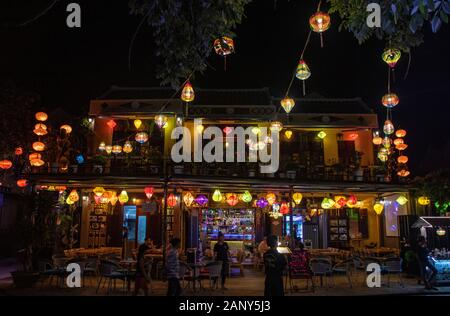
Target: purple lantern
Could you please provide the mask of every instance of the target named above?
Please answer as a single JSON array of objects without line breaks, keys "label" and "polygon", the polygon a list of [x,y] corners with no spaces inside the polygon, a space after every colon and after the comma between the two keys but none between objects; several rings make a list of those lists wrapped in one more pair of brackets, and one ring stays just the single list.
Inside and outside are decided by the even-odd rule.
[{"label": "purple lantern", "polygon": [[265,198],[261,198],[256,201],[256,206],[260,208],[264,208],[269,204],[267,200]]},{"label": "purple lantern", "polygon": [[199,195],[195,200],[195,202],[201,206],[205,206],[208,202],[208,198],[204,195]]}]

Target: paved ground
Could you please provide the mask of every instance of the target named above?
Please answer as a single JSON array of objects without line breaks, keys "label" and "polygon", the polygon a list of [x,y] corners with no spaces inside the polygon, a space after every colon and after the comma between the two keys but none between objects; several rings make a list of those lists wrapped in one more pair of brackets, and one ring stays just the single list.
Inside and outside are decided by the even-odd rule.
[{"label": "paved ground", "polygon": [[[390,286],[387,286],[387,278],[383,276],[381,288],[369,288],[363,285],[364,274],[360,273],[352,276],[353,285],[351,289],[347,280],[344,276],[335,276],[335,285],[330,281],[330,288],[325,285],[321,288],[317,279],[315,292],[301,290],[296,292],[288,293],[286,295],[300,296],[330,296],[343,295],[348,296],[371,295],[427,295],[431,294],[436,295],[450,295],[450,287],[439,287],[439,291],[427,291],[420,285],[418,285],[416,279],[403,279],[404,283],[404,287],[400,286],[397,276],[392,277]],[[253,270],[245,270],[245,277],[231,277],[227,283],[227,291],[210,290],[208,281],[204,281],[203,285],[206,289],[194,293],[191,289],[186,289],[183,295],[208,296],[258,296],[263,295],[264,283],[264,277],[262,272]],[[85,286],[79,289],[57,288],[54,283],[51,287],[46,283],[40,283],[33,289],[15,289],[9,276],[0,280],[0,295],[25,295],[76,296],[107,295],[107,289],[103,288],[96,294],[96,284],[97,280],[93,278],[87,278]],[[153,281],[153,295],[158,296],[165,294],[167,283],[160,281]],[[122,289],[122,284],[117,283],[117,290],[109,294],[111,295],[125,295]],[[299,288],[304,288],[306,284],[302,279],[296,282]]]}]

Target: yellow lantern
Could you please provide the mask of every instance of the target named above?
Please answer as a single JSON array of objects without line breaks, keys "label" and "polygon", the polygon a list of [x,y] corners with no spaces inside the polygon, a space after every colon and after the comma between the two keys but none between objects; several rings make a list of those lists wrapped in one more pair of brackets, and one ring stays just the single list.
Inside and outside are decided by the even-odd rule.
[{"label": "yellow lantern", "polygon": [[64,130],[66,134],[70,134],[72,131],[72,127],[69,125],[65,124],[61,126],[60,129],[60,130]]},{"label": "yellow lantern", "polygon": [[155,122],[158,126],[160,128],[165,128],[168,120],[166,116],[161,114],[156,116],[155,117]]},{"label": "yellow lantern", "polygon": [[47,120],[48,119],[48,115],[44,112],[37,112],[35,115],[36,120],[43,122]]},{"label": "yellow lantern", "polygon": [[122,149],[124,153],[128,153],[127,154],[132,152],[133,148],[130,141],[126,141],[125,144],[124,144]]},{"label": "yellow lantern", "polygon": [[119,200],[118,198],[120,204],[122,205],[128,202],[129,198],[127,192],[128,191],[122,190],[119,196]]},{"label": "yellow lantern", "polygon": [[331,208],[335,205],[335,201],[334,203],[333,199],[325,197],[322,201],[321,203],[321,207],[324,209],[329,209]]},{"label": "yellow lantern", "polygon": [[190,82],[188,81],[187,81],[182,90],[181,97],[182,100],[186,102],[191,102],[193,101],[195,97],[195,93],[193,88]]},{"label": "yellow lantern", "polygon": [[377,136],[372,139],[374,140],[372,140],[374,145],[381,145],[383,140],[381,137]]},{"label": "yellow lantern", "polygon": [[35,142],[32,144],[32,148],[36,151],[38,152],[46,150],[45,149],[45,144],[41,142],[37,141],[39,142]]},{"label": "yellow lantern", "polygon": [[392,142],[391,137],[390,139],[387,135],[385,138],[384,136],[382,143],[384,148],[389,149],[391,146]]},{"label": "yellow lantern", "polygon": [[289,140],[291,139],[293,132],[290,130],[286,130],[285,133],[285,137]]},{"label": "yellow lantern", "polygon": [[276,201],[276,195],[273,193],[269,193],[266,195],[266,199],[269,204],[269,205],[273,205]]},{"label": "yellow lantern", "polygon": [[397,162],[400,164],[406,164],[408,161],[409,160],[407,156],[403,155],[402,155],[397,158]]},{"label": "yellow lantern", "polygon": [[111,145],[107,145],[106,147],[105,145],[105,150],[107,154],[111,154],[112,150],[113,147]]},{"label": "yellow lantern", "polygon": [[66,199],[66,203],[69,205],[73,205],[75,202],[70,199],[70,197],[67,197]]},{"label": "yellow lantern", "polygon": [[419,205],[425,206],[430,204],[430,200],[429,198],[425,196],[422,196],[418,198],[418,201]]},{"label": "yellow lantern", "polygon": [[309,20],[309,23],[312,31],[319,33],[321,33],[329,29],[329,28],[331,24],[331,19],[329,14],[324,12],[318,11],[311,16]]},{"label": "yellow lantern", "polygon": [[383,61],[387,63],[390,66],[388,67],[394,68],[397,62],[400,60],[401,56],[401,51],[395,48],[386,48],[383,53],[382,56]]},{"label": "yellow lantern", "polygon": [[109,201],[113,207],[114,206],[115,206],[118,200],[117,193],[114,191],[110,191],[109,197]]},{"label": "yellow lantern", "polygon": [[394,126],[392,122],[393,121],[387,120],[386,120],[384,124],[383,130],[386,135],[390,135],[394,133]]},{"label": "yellow lantern", "polygon": [[303,59],[301,61],[300,59],[298,66],[297,65],[296,76],[297,78],[303,81],[307,80],[311,75],[311,72],[308,66]]},{"label": "yellow lantern", "polygon": [[99,197],[102,196],[105,191],[106,190],[102,187],[96,187],[93,189],[93,193],[97,196]]},{"label": "yellow lantern", "polygon": [[192,204],[194,200],[194,197],[191,192],[186,192],[183,196],[183,201],[187,207],[190,207]]},{"label": "yellow lantern", "polygon": [[134,122],[134,126],[137,128],[135,129],[139,129],[141,127],[142,123],[143,122],[139,119],[135,119]]},{"label": "yellow lantern", "polygon": [[46,163],[43,160],[39,159],[34,159],[30,160],[30,162],[31,166],[36,167],[40,167],[44,165]]},{"label": "yellow lantern", "polygon": [[301,193],[297,192],[293,194],[292,198],[295,204],[297,204],[297,205],[301,203],[303,197]]},{"label": "yellow lantern", "polygon": [[317,135],[320,139],[324,139],[327,135],[324,131],[320,131]]},{"label": "yellow lantern", "polygon": [[221,190],[216,189],[214,192],[212,197],[213,201],[218,202],[220,202],[222,199],[222,195],[220,191]]},{"label": "yellow lantern", "polygon": [[408,200],[405,196],[401,195],[396,199],[396,201],[397,203],[402,206],[406,204],[408,201]]},{"label": "yellow lantern", "polygon": [[120,154],[122,151],[122,146],[118,145],[114,145],[113,147],[112,145],[112,150],[111,150],[113,154]]},{"label": "yellow lantern", "polygon": [[397,130],[395,134],[398,138],[402,138],[406,136],[407,133],[406,130],[402,129],[398,129],[400,130]]},{"label": "yellow lantern", "polygon": [[242,194],[241,199],[242,201],[246,203],[250,203],[251,202],[253,198],[249,191],[246,191]]},{"label": "yellow lantern", "polygon": [[382,103],[385,107],[390,108],[392,108],[399,104],[399,97],[394,93],[389,93],[385,95],[384,95],[382,99]]},{"label": "yellow lantern", "polygon": [[380,201],[376,201],[374,204],[373,208],[377,215],[379,215],[383,212],[384,206],[384,204]]},{"label": "yellow lantern", "polygon": [[73,189],[75,190],[72,190],[68,196],[68,197],[71,201],[76,202],[79,200],[79,196],[77,190]]},{"label": "yellow lantern", "polygon": [[281,105],[287,114],[289,114],[295,105],[295,103],[294,99],[290,98],[286,96],[285,98],[280,101]]},{"label": "yellow lantern", "polygon": [[101,141],[103,142],[100,142],[98,149],[101,151],[104,151],[106,149],[106,145],[105,142]]}]

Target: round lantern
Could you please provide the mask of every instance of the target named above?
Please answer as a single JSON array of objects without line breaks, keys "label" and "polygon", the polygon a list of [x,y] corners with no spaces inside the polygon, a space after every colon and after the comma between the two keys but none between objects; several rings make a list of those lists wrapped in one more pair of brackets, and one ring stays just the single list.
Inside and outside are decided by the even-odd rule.
[{"label": "round lantern", "polygon": [[347,204],[347,200],[345,196],[335,196],[334,201],[335,199],[335,205],[339,205],[337,206],[342,207],[346,205]]},{"label": "round lantern", "polygon": [[394,133],[394,126],[392,122],[393,121],[387,120],[386,120],[384,124],[383,130],[386,135],[390,135]]},{"label": "round lantern", "polygon": [[22,147],[17,147],[15,150],[15,155],[18,155],[19,156],[23,154],[23,150]]},{"label": "round lantern", "polygon": [[113,146],[109,145],[106,145],[108,146],[105,146],[105,150],[107,154],[111,154]]},{"label": "round lantern", "polygon": [[281,105],[287,114],[289,114],[295,105],[295,103],[294,99],[290,98],[286,96],[285,98],[280,101]]},{"label": "round lantern", "polygon": [[380,201],[376,201],[374,204],[373,208],[377,215],[379,215],[383,212],[384,206],[384,204]]},{"label": "round lantern", "polygon": [[101,151],[104,151],[106,149],[106,145],[105,142],[101,141],[103,142],[100,142],[98,149]]},{"label": "round lantern", "polygon": [[374,137],[372,141],[374,145],[381,145],[383,140],[381,137],[377,136],[375,137]]},{"label": "round lantern", "polygon": [[64,130],[66,134],[70,134],[72,131],[72,127],[70,125],[66,124],[62,125],[60,128],[60,130]]},{"label": "round lantern", "polygon": [[172,193],[170,194],[169,195],[167,199],[167,205],[172,208],[175,206],[176,206],[177,202],[177,197]]},{"label": "round lantern", "polygon": [[226,36],[222,36],[214,41],[214,49],[216,53],[217,54],[221,56],[225,56],[230,54],[234,52],[234,40]]},{"label": "round lantern", "polygon": [[47,120],[48,119],[48,115],[44,112],[37,112],[35,115],[36,120],[43,122]]},{"label": "round lantern", "polygon": [[407,144],[403,143],[396,146],[396,148],[397,150],[402,151],[406,150],[408,146]]},{"label": "round lantern", "polygon": [[394,145],[397,146],[404,143],[404,140],[401,138],[396,138],[394,141]]},{"label": "round lantern", "polygon": [[129,198],[127,192],[128,191],[122,190],[120,194],[118,199],[120,204],[122,205],[128,202]]},{"label": "round lantern", "polygon": [[117,123],[113,120],[109,120],[106,124],[112,129],[114,129],[117,125]]},{"label": "round lantern", "polygon": [[296,77],[301,80],[306,80],[311,76],[311,72],[308,66],[303,59],[299,61],[296,72]]},{"label": "round lantern", "polygon": [[396,201],[397,203],[402,206],[406,204],[408,201],[408,200],[405,196],[401,195],[396,199]]},{"label": "round lantern", "polygon": [[289,203],[283,202],[280,207],[280,213],[284,215],[288,214],[290,211],[288,204]]},{"label": "round lantern", "polygon": [[28,156],[28,157],[30,161],[34,160],[35,159],[41,159],[42,157],[43,156],[39,153],[33,153]]},{"label": "round lantern", "polygon": [[114,145],[113,147],[112,145],[112,153],[115,154],[120,154],[122,151],[122,146],[118,145]]},{"label": "round lantern", "polygon": [[293,200],[296,205],[297,203],[297,205],[301,203],[303,197],[301,193],[297,192],[293,194],[292,197]]},{"label": "round lantern", "polygon": [[123,152],[127,154],[132,152],[133,148],[130,141],[126,141],[122,148]]},{"label": "round lantern", "polygon": [[444,228],[440,227],[436,230],[436,234],[441,237],[446,235],[446,230]]},{"label": "round lantern", "polygon": [[195,202],[201,206],[206,206],[208,202],[208,198],[204,195],[199,195],[195,200]]},{"label": "round lantern", "polygon": [[46,163],[43,160],[39,159],[33,159],[31,160],[30,161],[30,165],[34,167],[40,167],[44,165]]},{"label": "round lantern", "polygon": [[399,97],[394,93],[389,93],[385,95],[384,95],[382,99],[382,103],[385,107],[390,108],[392,108],[399,104]]},{"label": "round lantern", "polygon": [[186,192],[183,196],[183,201],[187,207],[190,207],[192,204],[194,200],[194,199],[193,195],[189,192]]},{"label": "round lantern", "polygon": [[405,168],[400,169],[397,173],[397,175],[400,177],[406,177],[410,175],[410,171],[409,171]]},{"label": "round lantern", "polygon": [[266,195],[266,199],[269,204],[269,205],[273,205],[276,201],[276,195],[273,193],[269,193]]},{"label": "round lantern", "polygon": [[143,122],[139,119],[135,119],[137,120],[133,120],[135,121],[133,122],[135,127],[137,128],[135,129],[139,129],[141,127],[142,123]]},{"label": "round lantern", "polygon": [[12,166],[12,162],[9,160],[0,160],[0,169],[6,170],[11,168]]},{"label": "round lantern", "polygon": [[406,164],[408,161],[409,160],[407,156],[403,155],[402,155],[397,158],[397,162],[400,164]]},{"label": "round lantern", "polygon": [[156,116],[155,117],[155,122],[158,126],[160,128],[165,128],[168,120],[166,116],[161,114]]},{"label": "round lantern", "polygon": [[311,16],[309,20],[309,23],[312,31],[319,33],[321,33],[329,29],[331,22],[330,15],[324,12],[318,11]]},{"label": "round lantern", "polygon": [[77,190],[73,189],[75,190],[72,190],[68,196],[68,200],[69,199],[73,202],[77,202],[79,200],[79,196]]},{"label": "round lantern", "polygon": [[387,63],[390,66],[388,67],[394,68],[397,62],[400,60],[401,56],[401,52],[399,49],[393,48],[386,48],[383,53],[382,56],[383,61]]},{"label": "round lantern", "polygon": [[260,208],[264,208],[268,206],[269,203],[268,202],[265,198],[261,198],[256,201],[256,206]]},{"label": "round lantern", "polygon": [[245,191],[242,195],[241,197],[242,201],[246,203],[250,203],[251,202],[253,198],[249,191]]},{"label": "round lantern", "polygon": [[95,195],[100,197],[101,196],[102,196],[105,191],[106,190],[102,187],[95,187],[93,190],[93,192]]},{"label": "round lantern", "polygon": [[149,137],[147,133],[145,132],[138,132],[135,136],[136,143],[137,141],[138,143],[143,144],[148,141]]},{"label": "round lantern", "polygon": [[284,134],[285,134],[285,137],[289,140],[291,139],[293,132],[290,130],[286,130]]},{"label": "round lantern", "polygon": [[46,126],[43,124],[36,124],[35,129],[32,131],[38,136],[43,136],[47,134],[48,133],[47,130]]},{"label": "round lantern", "polygon": [[218,202],[220,202],[222,199],[222,195],[220,191],[221,190],[216,189],[214,192],[212,197],[213,201]]},{"label": "round lantern", "polygon": [[24,179],[18,179],[16,183],[18,187],[24,188],[25,187],[28,185],[28,180]]},{"label": "round lantern", "polygon": [[382,143],[384,148],[389,149],[391,146],[392,142],[391,137],[390,139],[387,135],[385,138],[384,136]]},{"label": "round lantern", "polygon": [[388,152],[385,148],[381,148],[378,153],[377,156],[380,161],[385,162],[388,160]]},{"label": "round lantern", "polygon": [[66,204],[71,205],[73,205],[75,202],[70,199],[70,197],[67,197],[65,201],[66,201]]},{"label": "round lantern", "polygon": [[407,133],[406,130],[402,129],[400,129],[396,131],[395,134],[398,138],[402,138],[406,136]]},{"label": "round lantern", "polygon": [[150,186],[146,186],[148,187],[145,187],[144,192],[147,198],[148,199],[149,199],[153,196],[154,192],[154,188]]},{"label": "round lantern", "polygon": [[275,121],[271,123],[270,127],[270,131],[275,132],[280,132],[282,130],[283,126],[283,124],[282,123],[278,121]]},{"label": "round lantern", "polygon": [[351,208],[356,207],[358,202],[357,197],[354,195],[350,195],[347,200],[347,204],[346,205]]},{"label": "round lantern", "polygon": [[45,144],[41,142],[37,141],[39,142],[35,142],[32,144],[32,148],[36,151],[38,152],[46,150],[45,149]]},{"label": "round lantern", "polygon": [[325,197],[322,201],[321,203],[321,207],[324,209],[329,209],[331,208],[335,205],[335,201],[334,203],[333,199]]},{"label": "round lantern", "polygon": [[184,86],[181,93],[181,99],[186,102],[191,102],[194,100],[195,96],[194,90],[190,82],[188,81],[187,81]]},{"label": "round lantern", "polygon": [[430,204],[430,200],[429,198],[425,196],[422,196],[418,198],[418,201],[419,205],[426,206],[424,205],[428,205]]},{"label": "round lantern", "polygon": [[226,200],[227,204],[231,206],[235,206],[238,202],[239,200],[237,195],[233,193],[230,193],[226,195]]}]

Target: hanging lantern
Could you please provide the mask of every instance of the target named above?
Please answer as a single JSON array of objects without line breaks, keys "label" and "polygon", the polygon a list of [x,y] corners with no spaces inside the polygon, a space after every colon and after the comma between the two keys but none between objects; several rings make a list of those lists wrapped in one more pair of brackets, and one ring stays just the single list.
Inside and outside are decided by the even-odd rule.
[{"label": "hanging lantern", "polygon": [[391,146],[392,142],[391,137],[390,139],[387,135],[385,138],[384,136],[382,143],[384,148],[389,149]]},{"label": "hanging lantern", "polygon": [[135,124],[133,125],[137,128],[135,129],[139,129],[141,127],[142,123],[143,122],[139,119],[135,119],[133,123]]},{"label": "hanging lantern", "polygon": [[137,141],[138,143],[143,144],[148,141],[149,137],[147,133],[145,132],[138,132],[135,136],[136,143]]},{"label": "hanging lantern", "polygon": [[270,131],[275,132],[280,132],[282,130],[283,126],[283,124],[282,123],[278,121],[275,121],[271,123],[270,127]]},{"label": "hanging lantern", "polygon": [[60,130],[64,130],[66,134],[70,134],[72,131],[72,127],[69,125],[65,124],[61,126],[60,129]]},{"label": "hanging lantern", "polygon": [[183,196],[183,201],[187,207],[190,207],[192,204],[194,200],[194,199],[193,195],[189,192],[186,192]]},{"label": "hanging lantern", "polygon": [[117,125],[117,124],[114,120],[110,119],[112,120],[109,120],[106,124],[112,129],[114,129]]},{"label": "hanging lantern", "polygon": [[342,207],[346,205],[347,204],[347,200],[345,196],[335,196],[334,201],[335,199],[335,205],[339,205],[339,207]]},{"label": "hanging lantern", "polygon": [[107,154],[111,154],[113,146],[109,145],[106,145],[108,146],[105,146],[105,150]]},{"label": "hanging lantern", "polygon": [[93,189],[93,193],[97,196],[102,196],[105,191],[106,190],[102,187],[96,187]]},{"label": "hanging lantern", "polygon": [[213,201],[218,202],[220,202],[222,199],[222,195],[220,191],[221,190],[216,189],[214,192],[212,197]]},{"label": "hanging lantern", "polygon": [[331,24],[331,19],[328,13],[327,13],[319,11],[310,16],[309,23],[312,31],[319,33],[326,32],[324,31],[328,30]]},{"label": "hanging lantern", "polygon": [[118,199],[120,204],[122,205],[128,202],[129,198],[126,190],[122,190],[120,194]]},{"label": "hanging lantern", "polygon": [[348,137],[351,141],[355,141],[359,136],[358,133],[350,133],[348,136]]},{"label": "hanging lantern", "polygon": [[293,194],[292,197],[293,200],[295,204],[299,205],[301,202],[303,197],[301,193],[297,192]]},{"label": "hanging lantern", "polygon": [[69,198],[71,197],[67,197],[65,201],[67,203],[65,204],[72,205],[75,203],[74,201]]},{"label": "hanging lantern", "polygon": [[103,142],[100,142],[98,149],[101,151],[104,151],[106,147],[106,146],[105,142],[101,141]]},{"label": "hanging lantern", "polygon": [[276,195],[273,193],[269,193],[266,195],[266,199],[269,204],[269,205],[273,205],[276,201]]},{"label": "hanging lantern", "polygon": [[172,208],[177,205],[177,197],[172,193],[170,194],[169,195],[167,199],[167,205]]},{"label": "hanging lantern", "polygon": [[280,101],[281,105],[287,114],[289,114],[295,105],[295,103],[294,99],[290,98],[286,96],[285,98]]},{"label": "hanging lantern", "polygon": [[408,161],[409,160],[407,156],[403,155],[402,155],[397,158],[397,162],[400,164],[406,164]]},{"label": "hanging lantern", "polygon": [[22,147],[18,147],[16,148],[15,149],[15,155],[19,156],[23,154],[23,150]]},{"label": "hanging lantern", "polygon": [[398,138],[402,138],[406,136],[407,133],[406,130],[402,129],[400,129],[396,131],[395,134]]},{"label": "hanging lantern", "polygon": [[230,54],[234,52],[234,40],[226,36],[222,36],[214,41],[214,49],[216,53],[217,54],[221,56],[225,56]]},{"label": "hanging lantern", "polygon": [[10,160],[0,160],[0,169],[6,170],[11,168],[13,164],[12,163]]},{"label": "hanging lantern", "polygon": [[33,159],[31,160],[30,161],[30,165],[34,167],[40,167],[44,165],[46,163],[43,160],[39,159]]},{"label": "hanging lantern", "polygon": [[150,186],[148,186],[144,188],[144,192],[147,198],[148,199],[149,199],[153,196],[154,192],[154,188]]},{"label": "hanging lantern", "polygon": [[396,138],[394,141],[394,145],[397,146],[404,143],[404,140],[401,138]]},{"label": "hanging lantern", "polygon": [[436,234],[441,237],[446,235],[446,230],[444,228],[440,227],[436,230]]},{"label": "hanging lantern", "polygon": [[268,201],[265,198],[261,198],[256,201],[256,206],[260,208],[264,208],[268,206],[269,205]]},{"label": "hanging lantern", "polygon": [[181,99],[186,102],[191,102],[193,101],[195,97],[195,93],[193,88],[190,82],[188,81],[187,81],[184,86],[181,93]]},{"label": "hanging lantern", "polygon": [[392,122],[393,121],[387,120],[386,120],[384,124],[383,130],[386,135],[390,135],[394,133],[394,126]]},{"label": "hanging lantern", "polygon": [[388,67],[394,68],[398,61],[400,60],[401,56],[401,51],[395,48],[386,48],[383,53],[382,56],[383,61],[387,63],[390,66]]},{"label": "hanging lantern", "polygon": [[65,186],[55,186],[54,189],[60,193],[61,193],[67,189],[67,187]]},{"label": "hanging lantern", "polygon": [[208,202],[208,198],[204,195],[203,194],[196,197],[195,202],[201,206],[206,206]]},{"label": "hanging lantern", "polygon": [[35,142],[32,144],[32,148],[36,151],[41,152],[39,151],[44,151],[45,149],[45,144],[41,142],[37,141],[39,142]]},{"label": "hanging lantern", "polygon": [[383,212],[384,206],[384,204],[380,201],[376,201],[373,206],[373,208],[377,215],[379,215]]},{"label": "hanging lantern", "polygon": [[110,196],[109,201],[113,207],[114,206],[115,206],[119,198],[117,197],[117,193],[114,191],[110,191]]},{"label": "hanging lantern", "polygon": [[377,156],[380,161],[385,162],[388,160],[388,150],[385,148],[380,148],[379,152],[378,152]]},{"label": "hanging lantern", "polygon": [[293,132],[290,130],[286,130],[285,133],[285,137],[289,140],[291,139]]},{"label": "hanging lantern", "polygon": [[105,191],[101,197],[100,198],[100,203],[103,204],[108,204],[110,201],[110,196],[111,198],[110,191]]},{"label": "hanging lantern", "polygon": [[242,194],[241,199],[242,201],[246,203],[250,203],[251,202],[253,198],[249,191],[246,191]]},{"label": "hanging lantern", "polygon": [[124,153],[128,154],[132,152],[133,148],[130,141],[126,141],[125,144],[124,144],[122,149]]},{"label": "hanging lantern", "polygon": [[430,204],[430,200],[429,198],[425,196],[422,196],[418,198],[418,201],[419,205],[425,206]]},{"label": "hanging lantern", "polygon": [[403,143],[396,146],[396,148],[397,150],[402,151],[406,150],[408,146],[407,144]]},{"label": "hanging lantern", "polygon": [[158,126],[160,128],[165,128],[168,120],[166,116],[161,114],[156,116],[155,117],[155,122]]},{"label": "hanging lantern", "polygon": [[384,95],[382,99],[382,103],[385,107],[390,108],[392,108],[399,104],[399,97],[394,93],[389,93],[385,95]]},{"label": "hanging lantern", "polygon": [[381,145],[383,140],[381,137],[377,136],[375,137],[374,137],[372,141],[374,145]]},{"label": "hanging lantern", "polygon": [[37,112],[35,115],[36,120],[39,121],[44,122],[48,119],[48,115],[44,112]]},{"label": "hanging lantern", "polygon": [[73,202],[77,202],[79,200],[79,196],[77,190],[73,189],[68,196],[68,200],[69,199]]},{"label": "hanging lantern", "polygon": [[24,179],[18,179],[16,183],[18,187],[24,188],[25,187],[28,185],[28,180]]},{"label": "hanging lantern", "polygon": [[223,128],[223,132],[227,135],[231,133],[233,130],[233,128],[226,126],[228,127]]},{"label": "hanging lantern", "polygon": [[280,213],[284,215],[288,214],[290,211],[290,207],[289,209],[288,203],[284,202],[282,203],[281,204],[280,209]]},{"label": "hanging lantern", "polygon": [[300,59],[298,66],[297,65],[296,76],[297,78],[304,81],[308,79],[311,75],[311,72],[308,66],[303,59],[301,61]]},{"label": "hanging lantern", "polygon": [[321,203],[321,207],[324,209],[330,209],[335,205],[335,201],[334,203],[333,199],[325,197],[322,201]]},{"label": "hanging lantern", "polygon": [[76,160],[78,164],[83,164],[85,160],[83,155],[82,154],[78,154],[77,156],[76,154],[75,160]]},{"label": "hanging lantern", "polygon": [[400,169],[397,173],[397,175],[400,177],[406,177],[410,175],[410,171],[409,171],[405,168]]},{"label": "hanging lantern", "polygon": [[43,156],[39,153],[33,153],[28,156],[28,157],[30,161],[34,160],[35,159],[41,159],[42,157]]},{"label": "hanging lantern", "polygon": [[32,131],[38,136],[43,136],[47,134],[47,126],[46,128],[45,124],[40,123],[35,125],[35,129]]},{"label": "hanging lantern", "polygon": [[320,131],[317,135],[320,139],[324,139],[327,135],[324,131]]},{"label": "hanging lantern", "polygon": [[396,201],[397,203],[402,206],[406,204],[408,201],[408,200],[405,196],[401,195],[396,199]]},{"label": "hanging lantern", "polygon": [[112,153],[115,154],[120,154],[122,151],[122,146],[118,145],[114,145],[113,147],[112,145]]},{"label": "hanging lantern", "polygon": [[231,206],[235,206],[239,201],[239,200],[237,195],[233,193],[230,193],[226,195],[226,200],[227,204]]},{"label": "hanging lantern", "polygon": [[347,204],[346,202],[347,207],[352,208],[356,207],[358,202],[357,197],[354,195],[350,195],[347,200]]}]

